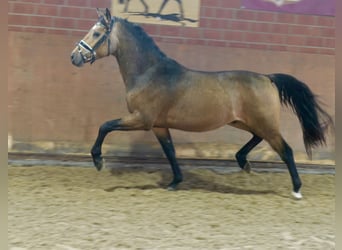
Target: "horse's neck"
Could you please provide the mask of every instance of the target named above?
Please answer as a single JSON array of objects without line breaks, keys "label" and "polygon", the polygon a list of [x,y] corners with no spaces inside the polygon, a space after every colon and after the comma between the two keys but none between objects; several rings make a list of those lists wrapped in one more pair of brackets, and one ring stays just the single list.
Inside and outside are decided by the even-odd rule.
[{"label": "horse's neck", "polygon": [[115,55],[120,68],[120,71],[126,86],[129,89],[133,88],[136,83],[136,79],[143,74],[150,68],[157,64],[161,59],[159,54],[152,50],[149,50],[145,48],[134,39],[125,38],[125,39],[119,40],[119,47]]}]

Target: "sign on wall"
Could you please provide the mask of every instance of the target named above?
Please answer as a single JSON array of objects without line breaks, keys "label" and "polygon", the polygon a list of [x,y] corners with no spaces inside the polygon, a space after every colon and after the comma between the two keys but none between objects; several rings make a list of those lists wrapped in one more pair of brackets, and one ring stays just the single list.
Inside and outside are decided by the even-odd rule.
[{"label": "sign on wall", "polygon": [[199,16],[200,0],[112,0],[112,14],[119,17],[126,18],[130,21],[137,23],[149,23],[165,25],[175,25],[184,26],[197,27],[199,23]]},{"label": "sign on wall", "polygon": [[247,9],[262,10],[271,11],[286,12],[302,14],[319,15],[331,16],[335,16],[335,0],[241,0],[242,7]]}]

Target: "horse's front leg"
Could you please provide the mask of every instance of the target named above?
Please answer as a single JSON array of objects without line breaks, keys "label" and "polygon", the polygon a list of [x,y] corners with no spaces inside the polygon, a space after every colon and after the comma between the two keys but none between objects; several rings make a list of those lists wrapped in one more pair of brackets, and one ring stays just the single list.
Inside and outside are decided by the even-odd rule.
[{"label": "horse's front leg", "polygon": [[172,182],[168,185],[168,190],[175,190],[177,186],[183,179],[182,175],[181,170],[176,159],[176,155],[174,147],[171,136],[169,132],[169,129],[165,128],[160,128],[154,127],[152,129],[157,138],[160,143],[165,154],[171,166],[173,174],[173,178]]},{"label": "horse's front leg", "polygon": [[133,130],[139,130],[146,129],[146,124],[139,114],[140,113],[134,113],[124,118],[108,121],[104,123],[104,124],[100,126],[97,138],[91,150],[91,154],[93,159],[94,164],[98,171],[99,171],[103,168],[104,162],[102,156],[102,150],[101,152],[103,142],[107,134],[113,131],[118,130],[126,131]]}]

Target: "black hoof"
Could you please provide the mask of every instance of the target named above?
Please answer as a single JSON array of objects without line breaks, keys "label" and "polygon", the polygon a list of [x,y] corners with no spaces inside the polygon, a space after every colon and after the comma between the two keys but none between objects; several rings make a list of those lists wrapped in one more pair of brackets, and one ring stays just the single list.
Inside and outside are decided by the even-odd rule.
[{"label": "black hoof", "polygon": [[182,177],[178,178],[177,178],[172,181],[168,186],[167,189],[169,191],[176,191],[177,189],[178,184],[181,182],[182,182]]},{"label": "black hoof", "polygon": [[104,159],[100,156],[95,156],[97,157],[93,157],[93,161],[95,166],[98,171],[100,171],[104,166]]}]

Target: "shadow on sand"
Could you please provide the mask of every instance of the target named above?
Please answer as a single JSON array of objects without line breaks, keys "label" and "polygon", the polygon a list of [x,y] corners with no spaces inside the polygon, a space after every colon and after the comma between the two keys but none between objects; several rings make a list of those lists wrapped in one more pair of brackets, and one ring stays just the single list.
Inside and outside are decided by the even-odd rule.
[{"label": "shadow on sand", "polygon": [[[212,176],[208,176],[195,173],[191,171],[183,170],[184,181],[178,186],[177,190],[181,191],[188,190],[195,190],[207,192],[227,193],[231,194],[246,195],[257,195],[274,194],[278,194],[273,190],[257,190],[247,189],[242,187],[232,186],[215,182],[212,178]],[[168,184],[172,180],[172,175],[169,170],[154,170],[143,168],[138,167],[136,168],[119,168],[111,169],[111,174],[115,176],[122,175],[123,177],[126,175],[143,175],[147,173],[150,174],[152,173],[160,175],[160,180],[155,182],[155,184],[147,184],[133,185],[135,184],[121,185],[113,186],[104,190],[108,192],[112,192],[118,189],[139,189],[143,190],[162,189],[166,189]],[[238,174],[247,174],[245,173],[235,173]]]}]

